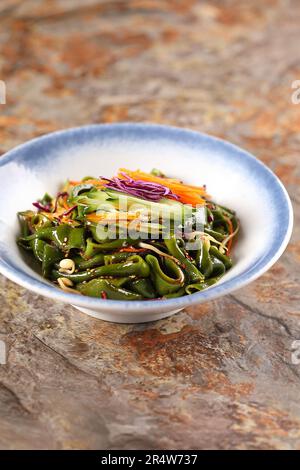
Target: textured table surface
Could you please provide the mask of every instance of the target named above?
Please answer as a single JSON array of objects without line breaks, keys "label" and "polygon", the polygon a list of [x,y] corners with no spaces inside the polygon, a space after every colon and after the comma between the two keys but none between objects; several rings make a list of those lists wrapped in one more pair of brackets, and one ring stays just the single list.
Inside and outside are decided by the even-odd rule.
[{"label": "textured table surface", "polygon": [[249,286],[231,295],[198,307],[194,307],[163,321],[135,326],[110,324],[85,316],[71,307],[40,297],[0,277],[0,337],[8,346],[7,365],[0,365],[0,448],[103,449],[193,449],[214,448],[221,449],[300,448],[300,365],[292,364],[291,353],[293,341],[300,340],[300,235],[299,231],[300,177],[300,105],[291,104],[292,82],[300,77],[299,21],[300,1],[268,0],[238,1],[149,0],[81,1],[56,0],[40,1],[2,0],[0,4],[0,77],[7,85],[7,104],[0,106],[0,153],[28,139],[54,130],[93,122],[148,121],[188,127],[221,136],[251,151],[271,167],[287,186],[294,204],[296,223],[292,241],[281,260],[266,274]]}]

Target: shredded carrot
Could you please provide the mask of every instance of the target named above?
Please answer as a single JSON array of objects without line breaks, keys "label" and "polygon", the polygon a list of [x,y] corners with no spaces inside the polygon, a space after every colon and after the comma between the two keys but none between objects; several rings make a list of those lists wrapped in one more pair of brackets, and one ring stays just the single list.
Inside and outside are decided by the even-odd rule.
[{"label": "shredded carrot", "polygon": [[64,209],[61,210],[54,213],[46,213],[40,212],[44,215],[50,220],[53,221],[58,220],[63,221],[63,223],[74,225],[74,226],[79,225],[79,222],[76,221],[70,218],[68,215],[66,216],[63,215]]},{"label": "shredded carrot", "polygon": [[118,251],[121,252],[126,252],[130,253],[135,252],[143,252],[148,251],[143,248],[139,248],[131,246],[126,247],[122,248]]},{"label": "shredded carrot", "polygon": [[118,178],[124,178],[124,175],[121,173],[125,173],[132,178],[140,180],[149,182],[158,183],[167,187],[176,195],[179,197],[180,202],[187,204],[195,205],[200,204],[204,204],[205,200],[204,198],[208,197],[205,187],[199,187],[190,185],[186,185],[177,180],[169,178],[155,176],[150,174],[139,171],[132,171],[122,168],[118,172]]},{"label": "shredded carrot", "polygon": [[67,210],[68,210],[72,207],[67,204],[67,200],[68,196],[64,196],[62,199],[62,203],[64,208]]},{"label": "shredded carrot", "polygon": [[142,172],[138,170],[136,171],[132,171],[122,168],[118,171],[118,178],[124,178],[123,173],[127,174],[134,179],[140,179],[140,180],[153,182],[161,184],[167,187],[179,189],[185,188],[185,190],[193,190],[198,193],[205,195],[206,193],[205,187],[201,187],[190,185],[183,184],[181,181],[169,178],[161,177],[156,176],[151,174]]}]

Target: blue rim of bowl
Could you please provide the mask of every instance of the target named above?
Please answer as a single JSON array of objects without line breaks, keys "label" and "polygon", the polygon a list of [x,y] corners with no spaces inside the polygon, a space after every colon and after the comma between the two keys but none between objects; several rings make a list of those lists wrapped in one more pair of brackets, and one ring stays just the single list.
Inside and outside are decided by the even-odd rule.
[{"label": "blue rim of bowl", "polygon": [[293,222],[293,210],[289,196],[284,186],[274,173],[264,164],[251,154],[235,145],[214,136],[187,129],[151,123],[129,123],[125,122],[113,124],[94,124],[57,131],[31,140],[14,148],[0,158],[0,167],[18,158],[26,148],[37,143],[46,143],[54,138],[62,136],[74,137],[82,132],[86,133],[101,132],[111,132],[119,136],[121,132],[125,137],[129,133],[137,138],[150,137],[154,139],[159,137],[189,145],[193,145],[206,142],[208,146],[219,145],[233,153],[236,159],[238,154],[243,158],[243,163],[261,173],[268,181],[268,188],[273,190],[276,195],[276,205],[280,206],[283,219],[276,237],[264,256],[243,272],[230,279],[214,285],[206,290],[189,295],[172,299],[162,299],[150,301],[128,301],[101,299],[63,292],[51,284],[46,284],[10,265],[0,257],[0,272],[14,282],[41,295],[67,303],[91,309],[99,309],[103,308],[107,311],[114,311],[118,309],[149,313],[157,311],[160,305],[164,311],[183,308],[217,298],[247,285],[268,270],[280,257],[284,251],[292,234]]}]

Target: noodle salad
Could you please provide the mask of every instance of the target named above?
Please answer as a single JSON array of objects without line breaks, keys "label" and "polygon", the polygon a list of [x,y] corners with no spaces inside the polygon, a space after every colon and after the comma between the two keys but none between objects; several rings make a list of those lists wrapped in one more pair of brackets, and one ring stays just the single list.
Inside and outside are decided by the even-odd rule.
[{"label": "noodle salad", "polygon": [[55,197],[45,194],[43,198],[33,203],[35,210],[29,210],[18,213],[21,231],[16,243],[35,260],[41,274],[66,292],[106,299],[125,300],[152,300],[179,297],[201,291],[215,284],[232,266],[231,254],[234,242],[239,229],[239,221],[233,211],[212,201],[204,186],[193,186],[185,184],[178,179],[167,177],[156,169],[149,173],[121,168],[113,178],[99,177],[86,177],[79,181],[68,180]]}]

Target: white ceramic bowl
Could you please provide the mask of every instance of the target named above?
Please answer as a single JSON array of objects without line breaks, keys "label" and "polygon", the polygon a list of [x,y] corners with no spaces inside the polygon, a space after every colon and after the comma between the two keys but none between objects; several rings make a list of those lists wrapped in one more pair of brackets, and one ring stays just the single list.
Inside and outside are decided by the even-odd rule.
[{"label": "white ceramic bowl", "polygon": [[[237,147],[219,139],[192,131],[171,127],[147,124],[126,124],[93,125],[57,132],[35,139],[16,148],[0,158],[0,271],[11,280],[39,294],[74,305],[78,309],[95,317],[115,322],[146,322],[163,318],[179,311],[188,306],[205,302],[233,291],[249,283],[270,268],[284,251],[291,235],[293,220],[292,208],[287,192],[276,176],[265,166],[253,156]],[[241,232],[234,250],[234,265],[217,284],[204,291],[175,299],[148,301],[125,301],[107,300],[81,296],[64,292],[42,278],[27,265],[15,241],[19,230],[16,213],[31,207],[31,203],[46,192],[55,194],[66,178],[79,179],[89,174],[111,176],[120,167],[149,171],[155,166],[168,175],[181,178],[188,183],[198,185],[206,184],[209,192],[215,201],[236,210],[241,222]]]}]

